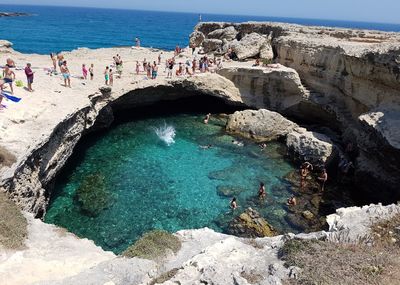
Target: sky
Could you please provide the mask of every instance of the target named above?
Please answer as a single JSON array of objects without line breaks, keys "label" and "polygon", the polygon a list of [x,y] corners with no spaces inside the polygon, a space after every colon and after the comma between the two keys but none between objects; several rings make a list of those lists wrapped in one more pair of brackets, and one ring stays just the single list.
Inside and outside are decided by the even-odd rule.
[{"label": "sky", "polygon": [[0,4],[18,4],[41,5],[73,6],[86,7],[113,8],[148,10],[204,13],[247,15],[253,15],[277,17],[324,19],[374,22],[385,23],[393,23],[400,24],[400,0],[272,0],[162,0],[141,1],[137,0],[0,0]]}]

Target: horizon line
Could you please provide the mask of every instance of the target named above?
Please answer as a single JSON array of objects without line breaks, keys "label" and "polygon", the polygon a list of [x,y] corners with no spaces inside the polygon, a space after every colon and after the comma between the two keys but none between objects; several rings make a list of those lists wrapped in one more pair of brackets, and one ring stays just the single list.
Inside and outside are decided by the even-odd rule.
[{"label": "horizon line", "polygon": [[[220,15],[225,16],[248,17],[256,17],[276,19],[283,18],[281,19],[296,20],[303,20],[326,21],[335,21],[345,23],[347,22],[365,24],[372,24],[395,25],[400,25],[400,23],[380,22],[361,20],[332,19],[314,18],[293,17],[281,16],[267,16],[263,15],[241,14],[220,14],[207,12],[181,11],[159,10],[138,9],[132,8],[122,8],[100,7],[87,6],[61,5],[51,5],[29,4],[8,4],[0,3],[0,5],[7,6],[13,6],[44,7],[69,8],[78,8],[110,10],[133,11],[150,12],[173,13],[189,14],[206,15]],[[20,12],[18,11],[12,11],[15,12]]]}]

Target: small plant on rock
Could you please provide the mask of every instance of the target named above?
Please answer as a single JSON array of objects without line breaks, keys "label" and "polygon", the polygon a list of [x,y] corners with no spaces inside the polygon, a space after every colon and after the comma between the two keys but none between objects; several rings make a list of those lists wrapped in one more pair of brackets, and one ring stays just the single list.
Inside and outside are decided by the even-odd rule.
[{"label": "small plant on rock", "polygon": [[159,230],[154,230],[144,235],[137,241],[132,245],[127,248],[122,254],[124,256],[130,258],[136,257],[141,258],[148,259],[152,260],[160,258],[164,256],[169,252],[177,253],[181,247],[181,242],[178,237],[172,234],[165,231]]}]

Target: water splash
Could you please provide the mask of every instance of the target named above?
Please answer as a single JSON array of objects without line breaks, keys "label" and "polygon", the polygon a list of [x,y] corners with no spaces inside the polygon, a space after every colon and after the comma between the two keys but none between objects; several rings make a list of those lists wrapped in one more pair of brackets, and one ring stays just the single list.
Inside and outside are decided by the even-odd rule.
[{"label": "water splash", "polygon": [[164,122],[164,126],[154,128],[154,130],[158,137],[163,141],[169,146],[175,143],[175,141],[174,139],[176,135],[176,131],[174,127],[165,123]]}]

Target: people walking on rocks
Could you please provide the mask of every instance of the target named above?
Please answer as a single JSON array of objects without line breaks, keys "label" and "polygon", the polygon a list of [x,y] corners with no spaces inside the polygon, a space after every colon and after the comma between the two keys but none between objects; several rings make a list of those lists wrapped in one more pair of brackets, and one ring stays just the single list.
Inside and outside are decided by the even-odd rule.
[{"label": "people walking on rocks", "polygon": [[204,119],[204,121],[203,119],[204,124],[208,124],[209,121],[211,116],[211,113],[208,113]]},{"label": "people walking on rocks", "polygon": [[85,64],[82,64],[82,73],[83,79],[87,80],[85,79],[87,79],[88,71]]},{"label": "people walking on rocks", "polygon": [[183,74],[183,67],[182,63],[179,63],[178,68],[176,71],[176,76],[182,76]]},{"label": "people walking on rocks", "polygon": [[258,197],[261,199],[265,198],[266,197],[266,193],[265,186],[263,182],[260,182],[258,193]]},{"label": "people walking on rocks", "polygon": [[66,87],[70,87],[71,89],[71,83],[70,76],[71,78],[70,72],[67,66],[67,61],[63,61],[63,64],[61,66],[61,72],[64,79],[64,86]]},{"label": "people walking on rocks", "polygon": [[34,73],[31,68],[31,64],[29,63],[28,62],[24,70],[27,78],[27,82],[28,90],[29,92],[33,92],[32,86],[34,77]]},{"label": "people walking on rocks", "polygon": [[14,72],[10,67],[6,65],[4,68],[3,73],[3,78],[5,83],[9,84],[11,91],[12,95],[13,93],[13,81],[15,80],[16,76]]},{"label": "people walking on rocks", "polygon": [[234,210],[237,209],[238,205],[237,206],[237,201],[236,197],[233,197],[231,201],[230,202],[230,208]]},{"label": "people walking on rocks", "polygon": [[324,191],[325,184],[328,179],[328,175],[326,169],[324,168],[321,173],[319,177],[317,178],[321,184],[321,191]]},{"label": "people walking on rocks", "polygon": [[105,85],[109,85],[109,79],[110,73],[109,68],[107,65],[106,68],[104,72]]},{"label": "people walking on rocks", "polygon": [[94,64],[90,64],[92,65],[89,67],[90,80],[93,80],[94,76]]}]

